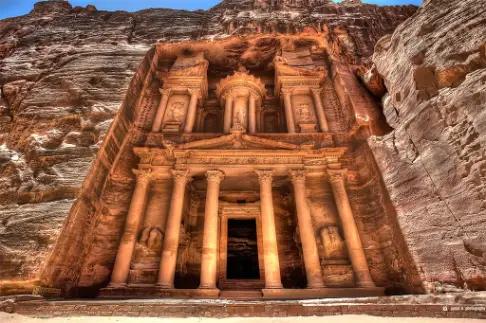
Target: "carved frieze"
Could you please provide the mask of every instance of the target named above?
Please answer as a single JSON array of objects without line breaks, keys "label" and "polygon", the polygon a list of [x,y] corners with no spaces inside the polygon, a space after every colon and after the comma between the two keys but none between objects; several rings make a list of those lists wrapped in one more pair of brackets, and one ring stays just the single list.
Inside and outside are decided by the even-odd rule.
[{"label": "carved frieze", "polygon": [[320,234],[324,250],[325,260],[336,259],[346,259],[347,255],[346,253],[346,249],[344,241],[339,232],[338,227],[334,226],[326,226],[320,230]]}]

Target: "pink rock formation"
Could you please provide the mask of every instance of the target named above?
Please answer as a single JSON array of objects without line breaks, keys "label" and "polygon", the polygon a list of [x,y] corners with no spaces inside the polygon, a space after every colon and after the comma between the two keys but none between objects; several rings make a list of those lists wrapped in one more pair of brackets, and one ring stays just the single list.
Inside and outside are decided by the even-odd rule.
[{"label": "pink rock formation", "polygon": [[383,98],[383,110],[389,125],[395,129],[387,135],[370,140],[370,144],[397,212],[398,218],[411,252],[429,291],[448,290],[447,284],[474,289],[486,289],[486,237],[485,178],[486,166],[485,159],[486,117],[484,111],[486,99],[486,8],[483,1],[467,0],[428,0],[412,18],[401,24],[393,34],[378,41],[373,59],[379,72],[383,77],[388,92]]},{"label": "pink rock formation", "polygon": [[225,1],[211,10],[190,12],[165,9],[146,10],[135,13],[98,11],[92,6],[74,8],[65,1],[53,0],[37,3],[30,14],[0,21],[0,244],[0,279],[22,280],[38,278],[39,270],[55,240],[64,219],[127,89],[130,79],[151,44],[157,41],[222,38],[232,34],[279,32],[283,33],[324,31],[335,54],[352,64],[366,64],[378,39],[414,13],[416,8],[412,6],[392,7],[338,5],[327,1]]}]

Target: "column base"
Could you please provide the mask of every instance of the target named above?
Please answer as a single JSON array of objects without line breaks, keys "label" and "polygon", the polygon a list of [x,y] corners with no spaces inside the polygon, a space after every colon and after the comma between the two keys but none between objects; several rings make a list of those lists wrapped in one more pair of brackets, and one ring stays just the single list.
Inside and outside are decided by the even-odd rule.
[{"label": "column base", "polygon": [[122,288],[127,286],[127,283],[113,283],[111,281],[107,287],[108,288]]},{"label": "column base", "polygon": [[264,289],[272,290],[273,289],[282,289],[284,288],[283,285],[277,285],[273,286],[265,286]]},{"label": "column base", "polygon": [[384,288],[378,287],[372,288],[318,288],[296,289],[262,289],[264,299],[301,299],[324,298],[356,297],[384,296]]},{"label": "column base", "polygon": [[157,284],[156,284],[155,287],[159,289],[174,289],[174,285]]}]

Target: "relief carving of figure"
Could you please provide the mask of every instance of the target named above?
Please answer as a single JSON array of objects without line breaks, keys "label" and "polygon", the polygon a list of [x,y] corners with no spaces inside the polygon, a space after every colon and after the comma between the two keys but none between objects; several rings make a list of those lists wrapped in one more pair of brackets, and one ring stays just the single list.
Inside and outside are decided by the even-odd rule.
[{"label": "relief carving of figure", "polygon": [[296,106],[296,110],[299,122],[303,123],[312,122],[314,121],[313,114],[311,113],[309,104],[305,103],[301,103]]},{"label": "relief carving of figure", "polygon": [[162,243],[162,233],[159,228],[153,227],[146,227],[142,232],[139,242],[147,248],[153,251],[157,251],[161,249]]},{"label": "relief carving of figure", "polygon": [[168,110],[167,113],[166,121],[171,122],[182,122],[185,113],[184,109],[185,107],[185,103],[180,101],[175,101],[177,102],[174,102],[170,105]]},{"label": "relief carving of figure", "polygon": [[341,237],[337,227],[335,226],[328,226],[321,229],[321,237],[324,248],[325,256],[326,259],[346,259],[346,254],[345,243]]},{"label": "relief carving of figure", "polygon": [[240,125],[244,128],[246,128],[247,113],[246,108],[245,106],[236,106],[235,108],[233,121],[233,125]]}]

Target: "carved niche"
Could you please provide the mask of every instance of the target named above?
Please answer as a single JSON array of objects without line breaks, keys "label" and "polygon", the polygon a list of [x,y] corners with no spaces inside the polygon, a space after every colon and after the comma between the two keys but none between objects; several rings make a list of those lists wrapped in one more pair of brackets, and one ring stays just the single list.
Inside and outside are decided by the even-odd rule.
[{"label": "carved niche", "polygon": [[[162,132],[179,132],[185,124],[188,117],[189,107],[192,96],[197,96],[196,100],[200,103],[207,97],[208,89],[207,71],[209,62],[204,57],[203,52],[190,54],[180,55],[176,59],[170,70],[166,79],[164,79],[163,91],[167,97],[166,106],[161,108],[165,111],[162,120]],[[163,96],[161,99],[161,105],[163,105]]]},{"label": "carved niche", "polygon": [[340,234],[337,226],[327,226],[322,228],[320,232],[322,243],[324,247],[324,255],[327,260],[336,260],[347,259],[345,244]]},{"label": "carved niche", "polygon": [[316,132],[319,128],[319,121],[317,117],[317,101],[321,98],[314,95],[313,89],[319,89],[326,73],[324,68],[315,64],[313,60],[309,49],[299,49],[295,50],[282,50],[281,55],[277,55],[274,60],[275,66],[275,95],[280,96],[281,100],[284,105],[291,105],[286,109],[291,112],[293,116],[286,116],[288,120],[290,118],[299,132]]},{"label": "carved niche", "polygon": [[318,122],[315,114],[315,110],[314,103],[312,98],[307,91],[304,90],[303,93],[295,93],[292,97],[292,105],[294,109],[294,115],[296,124],[301,128],[301,132],[306,132],[315,131],[315,128]]},{"label": "carved niche", "polygon": [[221,80],[217,86],[216,93],[221,103],[225,108],[224,117],[224,129],[226,133],[233,128],[241,128],[250,132],[256,132],[256,113],[257,109],[262,103],[265,96],[265,87],[263,82],[259,79],[250,74],[245,70],[236,72],[232,75]]}]

